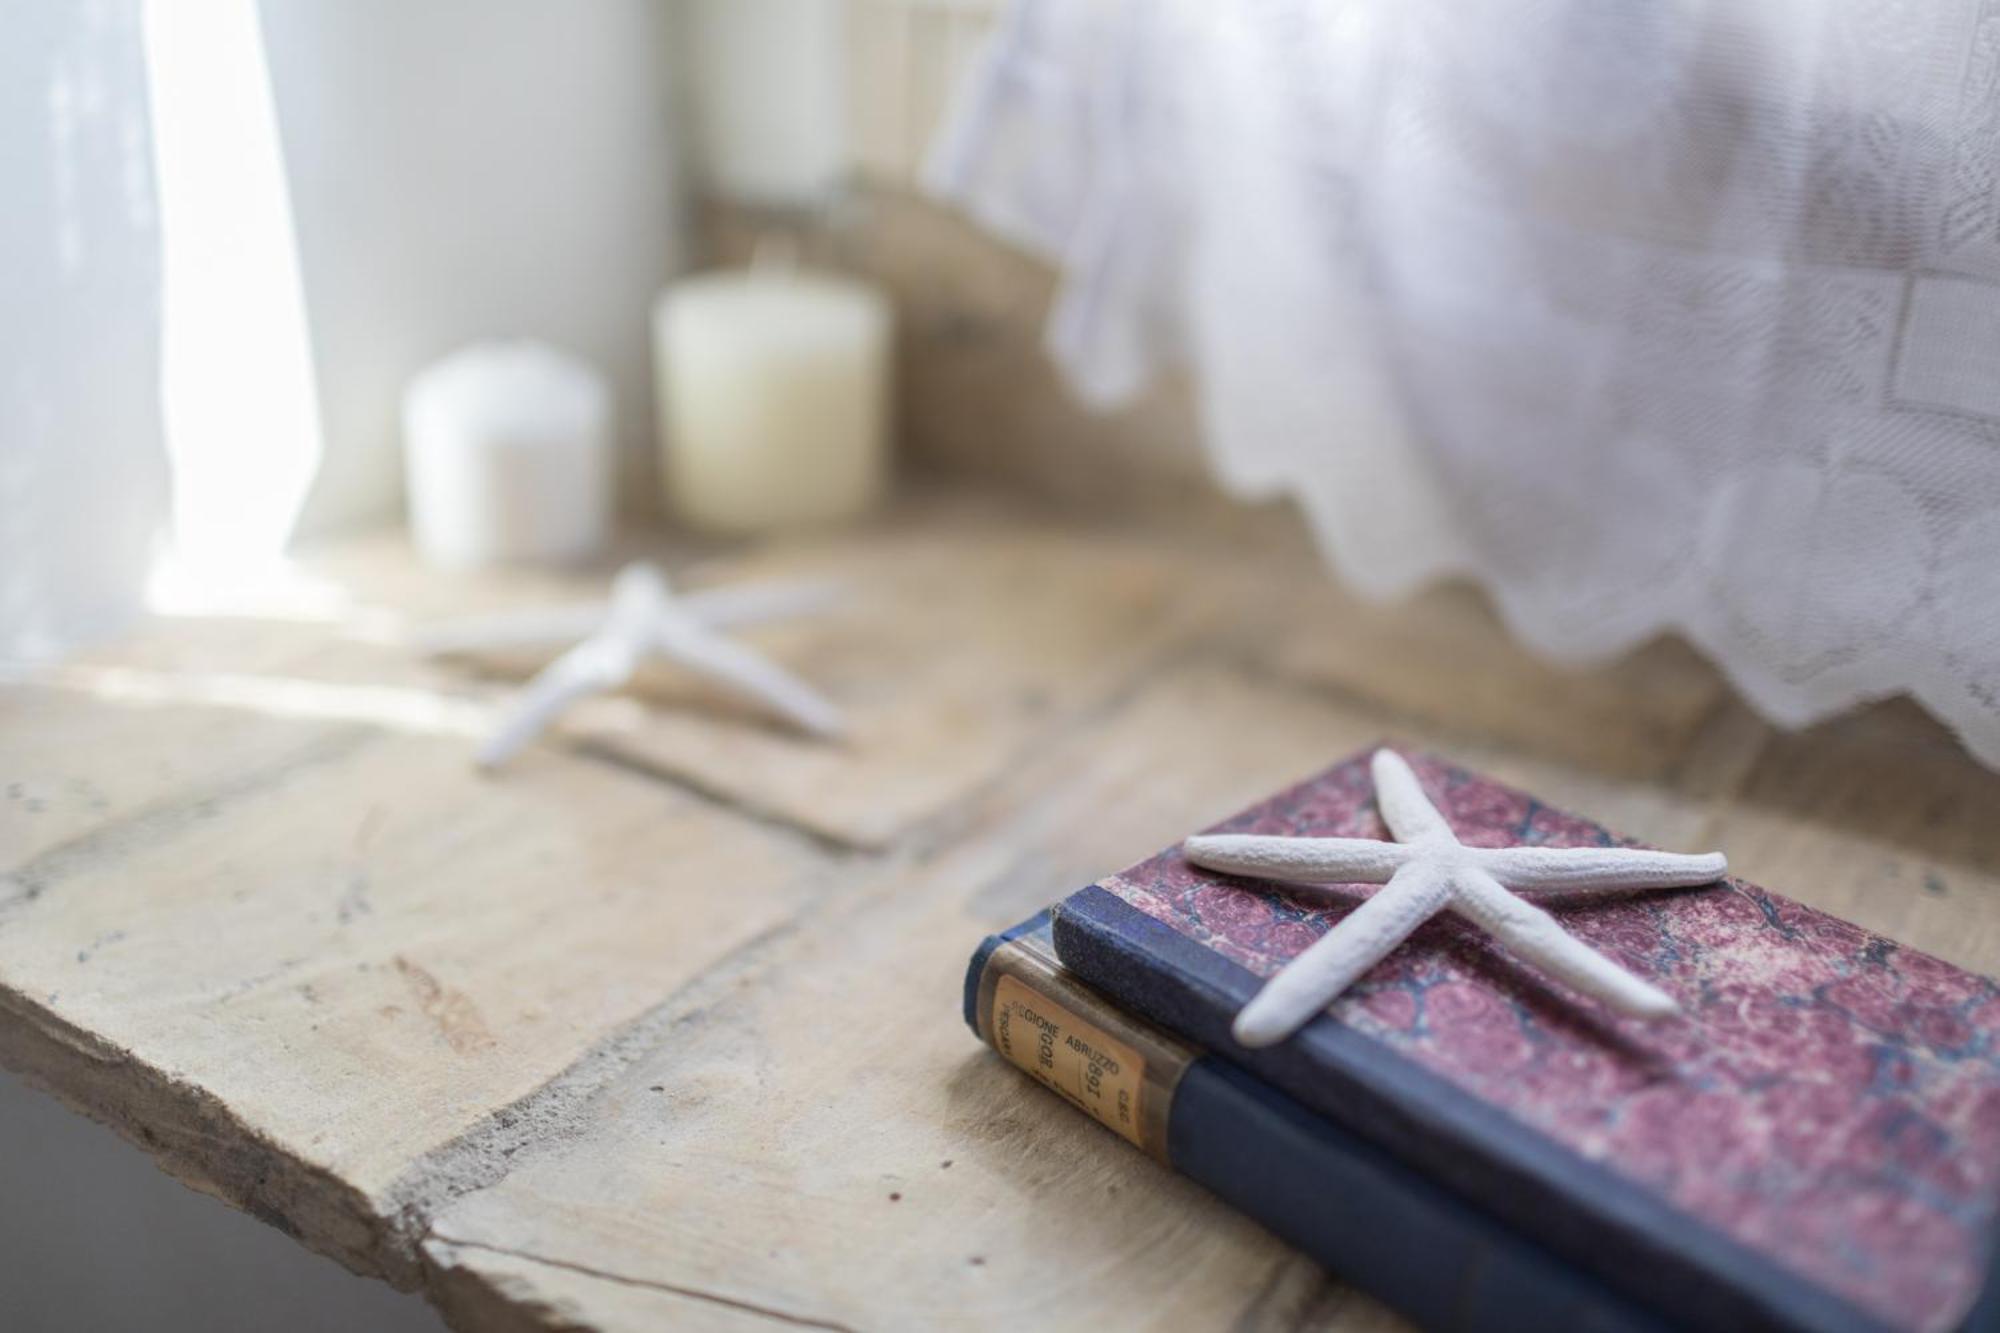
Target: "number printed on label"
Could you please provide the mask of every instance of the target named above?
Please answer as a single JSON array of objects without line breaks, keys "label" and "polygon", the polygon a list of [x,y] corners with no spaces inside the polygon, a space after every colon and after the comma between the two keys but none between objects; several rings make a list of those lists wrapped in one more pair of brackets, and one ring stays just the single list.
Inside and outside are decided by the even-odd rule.
[{"label": "number printed on label", "polygon": [[1142,1148],[1140,1101],[1144,1078],[1144,1061],[1137,1051],[1010,975],[1000,977],[993,1000],[994,1045],[1011,1061],[1077,1107]]}]

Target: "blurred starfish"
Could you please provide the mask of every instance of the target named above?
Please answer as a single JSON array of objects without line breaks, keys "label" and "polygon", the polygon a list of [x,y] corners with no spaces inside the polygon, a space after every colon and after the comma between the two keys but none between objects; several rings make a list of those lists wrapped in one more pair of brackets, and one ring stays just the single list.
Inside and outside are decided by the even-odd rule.
[{"label": "blurred starfish", "polygon": [[1371,765],[1380,812],[1396,841],[1227,835],[1192,836],[1183,845],[1190,862],[1223,873],[1300,883],[1379,883],[1384,885],[1272,978],[1236,1017],[1232,1034],[1245,1047],[1267,1046],[1292,1034],[1437,912],[1449,908],[1467,917],[1514,952],[1576,989],[1634,1017],[1659,1018],[1679,1011],[1677,1001],[1563,931],[1551,915],[1511,891],[1628,892],[1709,884],[1727,871],[1723,854],[1687,855],[1622,848],[1471,848],[1460,844],[1403,757],[1387,749],[1376,752]]},{"label": "blurred starfish", "polygon": [[658,654],[758,702],[811,736],[836,737],[844,726],[840,711],[807,684],[754,651],[724,637],[723,630],[820,610],[837,598],[836,590],[828,584],[792,582],[717,589],[676,596],[657,567],[642,562],[626,566],[615,578],[609,603],[592,603],[507,614],[433,628],[418,635],[419,647],[433,654],[545,645],[581,639],[530,681],[507,719],[479,751],[478,762],[489,769],[505,762],[545,729],[561,711],[585,695],[617,689],[628,683],[645,657]]}]

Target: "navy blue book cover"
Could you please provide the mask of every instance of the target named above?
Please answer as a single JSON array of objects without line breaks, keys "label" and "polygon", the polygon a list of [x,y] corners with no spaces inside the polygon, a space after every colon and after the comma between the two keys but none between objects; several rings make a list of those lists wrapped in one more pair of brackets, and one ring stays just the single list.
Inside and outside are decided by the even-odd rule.
[{"label": "navy blue book cover", "polygon": [[1427,1328],[1465,1333],[1547,1329],[1615,1333],[1656,1333],[1666,1325],[1381,1151],[1231,1065],[1156,1032],[1065,976],[1056,962],[1046,913],[981,944],[965,978],[965,1017],[972,1030],[1055,1094],[1239,1208],[1340,1276]]},{"label": "navy blue book cover", "polygon": [[[1561,909],[1564,927],[1678,999],[1685,1016],[1652,1024],[1622,1018],[1518,965],[1468,924],[1446,916],[1427,924],[1292,1039],[1255,1051],[1234,1045],[1229,1023],[1265,980],[1354,907],[1370,885],[1284,890],[1193,868],[1175,847],[1071,896],[1056,907],[1052,938],[1064,967],[1117,1004],[1215,1054],[1402,1161],[1606,1284],[1691,1326],[1823,1330],[1905,1329],[1939,1333],[1973,1316],[1988,1267],[2000,1173],[2000,993],[1992,982],[1740,880]],[[1438,760],[1411,756],[1428,793],[1467,845],[1604,846],[1620,841],[1600,826]],[[1216,831],[1383,838],[1364,753],[1225,822]]]}]

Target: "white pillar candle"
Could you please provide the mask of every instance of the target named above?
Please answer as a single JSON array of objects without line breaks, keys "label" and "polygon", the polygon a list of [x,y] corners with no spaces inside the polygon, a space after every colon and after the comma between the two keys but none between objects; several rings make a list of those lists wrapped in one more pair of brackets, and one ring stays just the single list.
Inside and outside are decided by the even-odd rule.
[{"label": "white pillar candle", "polygon": [[749,269],[699,275],[670,286],[654,308],[654,327],[665,473],[671,506],[690,525],[709,531],[743,533],[833,521],[857,514],[878,499],[886,483],[892,310],[882,292],[859,281],[763,263]]},{"label": "white pillar candle", "polygon": [[605,382],[587,363],[545,344],[521,341],[474,344],[437,363],[410,381],[403,406],[409,508],[415,544],[426,561],[449,568],[577,561],[603,548],[610,525],[612,457],[610,398]]}]

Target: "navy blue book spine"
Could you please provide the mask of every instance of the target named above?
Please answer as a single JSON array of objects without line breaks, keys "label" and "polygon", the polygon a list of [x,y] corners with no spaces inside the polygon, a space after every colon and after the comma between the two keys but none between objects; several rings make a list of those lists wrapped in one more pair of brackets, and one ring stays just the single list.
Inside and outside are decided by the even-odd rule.
[{"label": "navy blue book spine", "polygon": [[[1212,1056],[1197,1054],[1180,1074],[1168,1109],[1166,1154],[1170,1164],[1352,1284],[1426,1328],[1461,1333],[1525,1333],[1542,1330],[1580,1330],[1586,1333],[1658,1333],[1670,1325],[1520,1236],[1426,1177],[1263,1082]],[[965,1019],[979,1035],[979,997],[989,960],[1004,943],[1047,931],[1047,913],[983,942],[967,969]],[[1103,1010],[1082,1017],[1102,1020],[1113,1006],[1100,999]]]},{"label": "navy blue book spine", "polygon": [[1315,1020],[1290,1041],[1251,1052],[1236,1045],[1228,1032],[1233,1016],[1262,984],[1250,971],[1153,919],[1099,886],[1075,892],[1054,909],[1052,935],[1056,955],[1066,971],[1117,1005],[1243,1069],[1255,1081],[1283,1092],[1307,1114],[1334,1123],[1401,1162],[1420,1163],[1427,1177],[1531,1239],[1551,1256],[1685,1327],[1817,1333],[1880,1333],[1884,1325],[1827,1291],[1794,1276],[1599,1166],[1573,1154],[1331,1017]]}]

